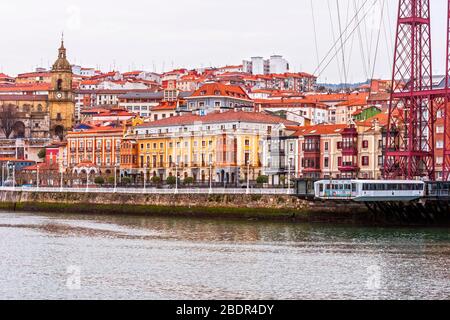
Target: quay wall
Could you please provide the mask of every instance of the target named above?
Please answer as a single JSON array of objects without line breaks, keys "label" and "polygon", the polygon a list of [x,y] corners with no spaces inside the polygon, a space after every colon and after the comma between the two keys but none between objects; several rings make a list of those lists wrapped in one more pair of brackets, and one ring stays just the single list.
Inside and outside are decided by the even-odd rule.
[{"label": "quay wall", "polygon": [[347,224],[360,224],[374,226],[397,225],[450,225],[450,216],[449,201],[431,201],[424,203],[382,203],[369,207],[364,204],[348,201],[315,201],[302,199],[289,195],[263,195],[229,194],[218,195],[212,194],[133,194],[82,192],[56,192],[10,191],[0,190],[0,210],[28,212],[91,214],[132,215],[229,219],[332,223]]},{"label": "quay wall", "polygon": [[95,214],[121,214],[159,216],[190,217],[233,219],[281,220],[303,222],[334,222],[351,223],[370,219],[370,213],[366,206],[362,204],[347,202],[318,202],[301,199],[294,196],[284,195],[249,195],[245,194],[219,195],[197,194],[120,194],[90,193],[29,192],[19,191],[0,191],[0,210],[9,210],[27,212],[43,212]]}]

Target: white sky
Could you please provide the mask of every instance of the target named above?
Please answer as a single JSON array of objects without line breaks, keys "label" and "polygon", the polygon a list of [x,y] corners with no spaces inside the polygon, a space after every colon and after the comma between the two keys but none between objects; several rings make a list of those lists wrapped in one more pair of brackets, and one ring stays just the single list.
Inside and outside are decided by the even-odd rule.
[{"label": "white sky", "polygon": [[[311,0],[129,0],[80,0],[76,1],[24,0],[9,1],[1,0],[0,7],[2,22],[0,33],[2,48],[0,52],[0,71],[13,75],[30,71],[38,66],[48,67],[56,58],[61,33],[64,29],[66,43],[70,62],[89,67],[99,67],[104,71],[113,68],[125,71],[132,69],[142,69],[160,72],[164,66],[165,70],[180,67],[220,66],[230,64],[240,64],[242,59],[257,55],[267,57],[272,54],[282,54],[291,64],[291,70],[313,73],[317,66],[311,5]],[[378,55],[374,77],[390,78],[392,58],[392,52],[397,6],[398,0],[367,0],[366,9],[360,12],[368,12],[366,22],[361,24],[362,41],[366,59],[363,65],[360,41],[356,31],[345,46],[348,82],[364,81],[367,74],[371,74],[367,60],[374,57],[382,2],[386,1]],[[336,0],[313,0],[320,60],[324,57],[333,44],[333,29],[337,38],[339,32]],[[433,27],[434,73],[444,73],[445,51],[446,0],[431,0]],[[318,79],[322,82],[339,82],[344,80],[341,53],[339,55],[341,73],[338,72],[338,63],[334,59]],[[355,13],[354,5],[362,4],[365,0],[339,0],[342,29]],[[329,15],[328,2],[332,8],[332,20]],[[376,6],[369,10],[374,1]]]}]

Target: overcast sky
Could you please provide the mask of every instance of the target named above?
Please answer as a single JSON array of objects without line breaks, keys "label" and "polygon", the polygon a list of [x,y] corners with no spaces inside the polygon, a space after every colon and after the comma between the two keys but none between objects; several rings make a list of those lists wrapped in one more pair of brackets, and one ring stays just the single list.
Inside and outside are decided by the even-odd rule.
[{"label": "overcast sky", "polygon": [[[0,7],[2,22],[1,30],[0,71],[13,75],[31,70],[38,66],[46,67],[55,60],[63,29],[70,62],[89,67],[99,67],[104,71],[113,68],[125,71],[132,69],[142,69],[159,72],[179,67],[191,68],[240,64],[245,57],[281,54],[290,62],[292,70],[313,73],[334,42],[339,35],[338,10],[336,0],[313,0],[313,4],[318,48],[316,52],[311,0],[128,0],[81,0],[75,1],[25,0],[7,1],[1,0]],[[386,4],[384,10],[374,77],[390,78],[397,4],[397,0],[338,0],[342,31],[355,13],[355,8],[368,1],[358,17],[368,14],[360,27],[361,39],[356,29],[345,45],[345,59],[339,51],[339,63],[334,58],[322,72],[319,82],[339,82],[347,78],[348,82],[364,81],[367,74],[371,75],[378,35],[382,2]],[[446,0],[432,0],[434,61],[433,72],[444,73],[445,24]],[[356,27],[354,22],[348,31]],[[331,5],[331,20],[328,6]],[[343,76],[346,69],[347,77]]]}]

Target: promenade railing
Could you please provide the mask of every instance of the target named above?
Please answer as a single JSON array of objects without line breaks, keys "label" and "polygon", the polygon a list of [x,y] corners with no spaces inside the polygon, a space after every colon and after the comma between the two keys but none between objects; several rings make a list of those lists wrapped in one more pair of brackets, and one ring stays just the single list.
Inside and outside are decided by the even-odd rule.
[{"label": "promenade railing", "polygon": [[91,193],[114,194],[215,194],[219,195],[224,194],[234,194],[267,195],[295,195],[295,189],[255,188],[210,188],[163,188],[165,189],[157,188],[102,188],[90,187],[86,188],[68,187],[20,187],[0,187],[0,191],[10,191],[33,192],[76,193]]}]

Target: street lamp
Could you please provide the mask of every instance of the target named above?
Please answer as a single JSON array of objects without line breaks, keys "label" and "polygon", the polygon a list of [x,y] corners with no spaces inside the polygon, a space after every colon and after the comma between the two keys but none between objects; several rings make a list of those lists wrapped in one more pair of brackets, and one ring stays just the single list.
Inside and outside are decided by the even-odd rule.
[{"label": "street lamp", "polygon": [[37,189],[39,189],[39,164],[36,165],[37,169],[37,180],[36,185],[37,183]]},{"label": "street lamp", "polygon": [[176,164],[175,172],[176,170],[175,175],[175,180],[176,178],[175,185],[175,193],[178,193],[178,161],[177,159],[175,166]]},{"label": "street lamp", "polygon": [[247,161],[247,186],[246,193],[249,194],[250,192],[250,156]]},{"label": "street lamp", "polygon": [[290,194],[291,186],[291,160],[292,159],[288,158],[288,180],[287,178],[288,186],[288,194]]},{"label": "street lamp", "polygon": [[89,170],[88,168],[86,171],[87,176],[86,187],[86,191],[88,194],[89,188],[89,173],[90,175]]},{"label": "street lamp", "polygon": [[4,187],[4,168],[5,164],[3,163],[2,162],[1,170],[2,178],[1,182],[1,186]]},{"label": "street lamp", "polygon": [[147,172],[147,163],[145,163],[144,166],[144,193],[146,192],[146,188]]},{"label": "street lamp", "polygon": [[63,166],[61,162],[60,167],[60,190],[62,193],[63,189]]},{"label": "street lamp", "polygon": [[212,193],[212,163],[210,160],[209,167],[209,193]]},{"label": "street lamp", "polygon": [[14,190],[16,186],[15,171],[15,164],[13,164],[13,188]]},{"label": "street lamp", "polygon": [[119,167],[119,164],[117,164],[115,165],[114,176],[114,191],[112,192],[116,193],[117,191],[117,171]]}]

